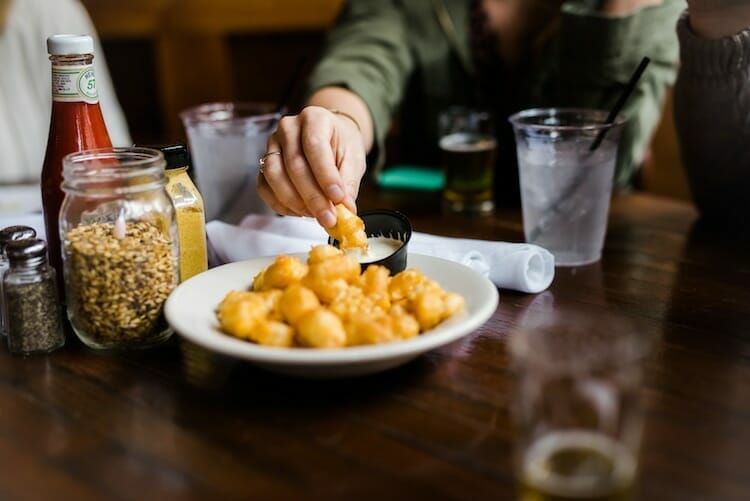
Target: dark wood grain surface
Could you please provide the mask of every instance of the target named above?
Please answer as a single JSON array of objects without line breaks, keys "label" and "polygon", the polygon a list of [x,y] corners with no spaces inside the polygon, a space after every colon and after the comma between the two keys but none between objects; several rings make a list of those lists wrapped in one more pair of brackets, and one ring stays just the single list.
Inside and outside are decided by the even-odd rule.
[{"label": "dark wood grain surface", "polygon": [[[493,317],[473,334],[390,372],[349,380],[309,381],[268,374],[250,365],[216,357],[174,340],[149,352],[93,353],[71,340],[65,349],[46,356],[18,357],[0,349],[0,499],[277,499],[309,497],[408,499],[446,498],[513,499],[514,487],[510,464],[510,428],[508,410],[511,393],[507,338],[523,312],[556,308],[622,314],[658,338],[643,387],[648,403],[642,454],[641,498],[651,500],[750,500],[750,245],[747,239],[703,227],[691,206],[641,195],[627,195],[614,200],[602,262],[580,268],[560,268],[549,291],[531,296],[501,290],[501,302]],[[437,201],[433,195],[367,193],[360,198],[360,208],[399,207],[410,216],[416,230],[447,235],[514,241],[523,239],[520,211],[500,209],[494,218],[435,217]]]}]

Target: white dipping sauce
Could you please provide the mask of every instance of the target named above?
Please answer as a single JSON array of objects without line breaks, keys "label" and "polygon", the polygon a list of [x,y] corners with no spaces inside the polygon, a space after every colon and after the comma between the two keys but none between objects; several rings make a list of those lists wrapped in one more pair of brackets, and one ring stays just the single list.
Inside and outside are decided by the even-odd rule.
[{"label": "white dipping sauce", "polygon": [[367,237],[368,249],[365,253],[359,249],[352,249],[346,253],[357,258],[360,263],[369,263],[380,260],[389,256],[403,246],[403,242],[399,240],[382,236],[376,237]]}]

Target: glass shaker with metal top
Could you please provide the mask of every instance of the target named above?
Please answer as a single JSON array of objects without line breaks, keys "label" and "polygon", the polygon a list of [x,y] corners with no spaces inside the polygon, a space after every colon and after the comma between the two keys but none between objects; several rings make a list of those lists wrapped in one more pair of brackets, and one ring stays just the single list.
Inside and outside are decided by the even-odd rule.
[{"label": "glass shaker with metal top", "polygon": [[61,315],[61,309],[57,289],[55,271],[47,262],[47,247],[45,241],[38,239],[15,240],[6,245],[6,252],[10,265],[3,281],[7,307],[8,347],[11,352],[26,354],[38,352],[50,352],[64,345],[65,339]]},{"label": "glass shaker with metal top", "polygon": [[0,230],[0,336],[7,336],[7,314],[5,306],[5,299],[3,287],[3,280],[5,273],[8,269],[9,265],[5,252],[5,247],[9,242],[17,240],[22,240],[36,237],[36,232],[32,227],[16,225],[7,227]]}]

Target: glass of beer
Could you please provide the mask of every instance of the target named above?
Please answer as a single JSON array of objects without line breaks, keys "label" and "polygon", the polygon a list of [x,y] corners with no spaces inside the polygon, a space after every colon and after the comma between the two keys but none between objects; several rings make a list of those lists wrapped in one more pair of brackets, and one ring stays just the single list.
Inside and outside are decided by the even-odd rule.
[{"label": "glass of beer", "polygon": [[488,112],[460,107],[451,107],[440,114],[438,126],[440,148],[445,179],[443,194],[443,210],[449,213],[480,214],[490,214],[494,210],[493,187],[494,171],[497,143],[494,134],[492,118]]},{"label": "glass of beer", "polygon": [[643,333],[621,318],[604,318],[599,312],[586,316],[556,308],[550,311],[535,311],[512,332],[510,341],[515,379],[512,413],[514,429],[514,467],[522,501],[565,500],[634,500],[643,415],[641,392],[642,363],[649,345]]}]

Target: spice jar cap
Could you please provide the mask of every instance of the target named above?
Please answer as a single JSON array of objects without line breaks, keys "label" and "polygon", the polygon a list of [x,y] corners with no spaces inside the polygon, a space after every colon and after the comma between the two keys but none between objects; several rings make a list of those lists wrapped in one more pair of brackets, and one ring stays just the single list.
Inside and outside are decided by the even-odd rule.
[{"label": "spice jar cap", "polygon": [[0,232],[0,252],[4,251],[5,247],[9,242],[19,240],[32,239],[36,237],[36,233],[35,229],[27,226],[17,225],[3,228]]},{"label": "spice jar cap", "polygon": [[187,146],[183,144],[171,144],[173,145],[157,146],[155,148],[161,151],[165,157],[167,170],[177,168],[189,167],[191,161]]},{"label": "spice jar cap", "polygon": [[93,54],[94,50],[93,38],[89,35],[81,34],[58,34],[47,37],[47,47],[49,55],[66,55],[89,54]]},{"label": "spice jar cap", "polygon": [[46,256],[47,247],[44,240],[33,238],[34,239],[16,240],[7,243],[6,248],[6,252],[7,256],[11,262],[20,261]]}]

